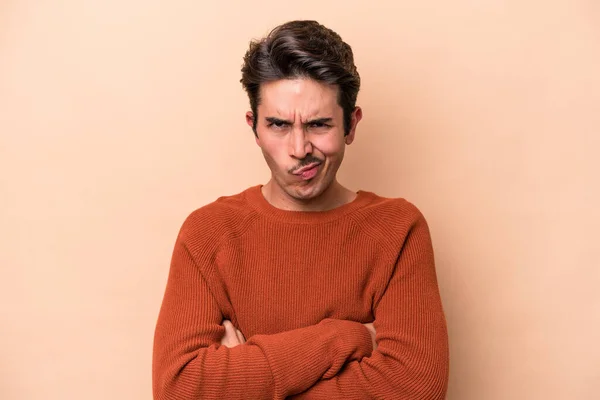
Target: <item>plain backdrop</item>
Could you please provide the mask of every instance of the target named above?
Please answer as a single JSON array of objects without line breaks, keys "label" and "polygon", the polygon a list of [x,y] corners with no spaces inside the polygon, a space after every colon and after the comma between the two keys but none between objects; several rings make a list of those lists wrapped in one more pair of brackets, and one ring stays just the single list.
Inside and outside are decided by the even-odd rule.
[{"label": "plain backdrop", "polygon": [[242,58],[250,40],[291,19],[315,19],[338,32],[353,48],[363,86],[358,99],[365,113],[338,177],[351,188],[374,191],[383,196],[405,197],[419,207],[430,223],[451,343],[451,373],[448,400],[593,399],[600,389],[600,252],[599,248],[600,4],[595,0],[379,1],[281,1],[33,0],[2,0],[0,12],[0,399],[150,400],[152,340],[175,238],[183,219],[196,207],[268,180],[268,170],[243,117],[249,102],[239,82]]}]

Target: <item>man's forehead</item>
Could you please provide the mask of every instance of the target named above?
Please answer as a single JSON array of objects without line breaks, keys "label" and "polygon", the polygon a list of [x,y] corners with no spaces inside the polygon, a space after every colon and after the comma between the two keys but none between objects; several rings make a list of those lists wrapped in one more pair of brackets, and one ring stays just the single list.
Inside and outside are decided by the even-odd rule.
[{"label": "man's forehead", "polygon": [[337,98],[337,92],[336,88],[329,85],[324,85],[314,81],[307,82],[299,80],[293,81],[282,81],[270,82],[261,87],[261,95],[260,108],[262,109],[264,117],[273,116],[289,119],[294,119],[298,118],[305,119],[313,118],[332,117],[338,107]]},{"label": "man's forehead", "polygon": [[304,110],[302,109],[295,109],[291,110],[287,109],[275,108],[274,113],[269,113],[268,109],[266,113],[263,113],[265,117],[277,117],[282,119],[295,121],[297,119],[304,121],[321,118],[332,118],[334,115],[334,113],[329,106],[325,108],[316,108]]},{"label": "man's forehead", "polygon": [[337,87],[333,85],[329,85],[308,79],[297,79],[293,80],[281,80],[264,83],[260,85],[260,97],[265,100],[274,101],[291,101],[296,102],[307,101],[328,102],[337,99]]}]

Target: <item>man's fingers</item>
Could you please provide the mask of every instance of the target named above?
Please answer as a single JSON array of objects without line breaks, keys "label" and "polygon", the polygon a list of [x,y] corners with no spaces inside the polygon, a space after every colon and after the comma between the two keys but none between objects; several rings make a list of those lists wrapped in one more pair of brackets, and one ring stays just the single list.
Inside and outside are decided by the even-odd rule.
[{"label": "man's fingers", "polygon": [[236,333],[232,323],[228,320],[224,320],[222,326],[224,327],[225,331],[224,335],[221,340],[221,345],[223,345],[230,348],[235,346],[239,344],[238,341]]},{"label": "man's fingers", "polygon": [[222,325],[225,330],[224,337],[223,335],[222,341],[224,341],[228,339],[231,335],[231,324],[228,320],[224,320],[226,321],[223,321]]},{"label": "man's fingers", "polygon": [[235,335],[235,329],[232,323],[228,320],[224,320],[223,322],[223,326],[225,329],[225,335],[228,336]]},{"label": "man's fingers", "polygon": [[376,333],[376,331],[373,324],[372,323],[368,323],[366,324],[362,324],[366,327],[370,334],[371,335],[373,350],[376,350],[377,348]]},{"label": "man's fingers", "polygon": [[236,334],[238,339],[240,343],[240,344],[244,344],[245,343],[245,339],[243,335],[240,331],[236,329]]},{"label": "man's fingers", "polygon": [[221,345],[223,345],[230,348],[245,343],[245,339],[242,333],[234,327],[230,320],[224,320],[222,324],[225,330],[225,334],[221,340]]}]

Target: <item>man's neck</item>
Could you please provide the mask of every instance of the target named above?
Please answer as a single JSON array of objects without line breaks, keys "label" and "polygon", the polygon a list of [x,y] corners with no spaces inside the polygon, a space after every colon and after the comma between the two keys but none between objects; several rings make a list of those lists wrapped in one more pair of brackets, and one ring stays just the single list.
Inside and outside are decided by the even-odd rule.
[{"label": "man's neck", "polygon": [[272,180],[262,187],[262,193],[265,199],[273,206],[280,209],[292,211],[308,211],[313,212],[330,210],[336,208],[353,201],[356,197],[356,193],[351,191],[335,181],[319,196],[308,200],[297,199],[289,195],[283,190]]}]

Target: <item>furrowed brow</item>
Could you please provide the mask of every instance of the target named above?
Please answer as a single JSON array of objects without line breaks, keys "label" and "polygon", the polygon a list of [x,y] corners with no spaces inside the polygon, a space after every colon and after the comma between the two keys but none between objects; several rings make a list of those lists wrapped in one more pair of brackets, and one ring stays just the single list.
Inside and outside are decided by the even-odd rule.
[{"label": "furrowed brow", "polygon": [[305,123],[306,125],[313,124],[322,124],[329,123],[333,121],[333,118],[329,117],[325,117],[323,118],[318,118],[310,120]]},{"label": "furrowed brow", "polygon": [[265,117],[266,121],[270,123],[285,124],[290,125],[293,124],[289,121],[274,117]]}]

